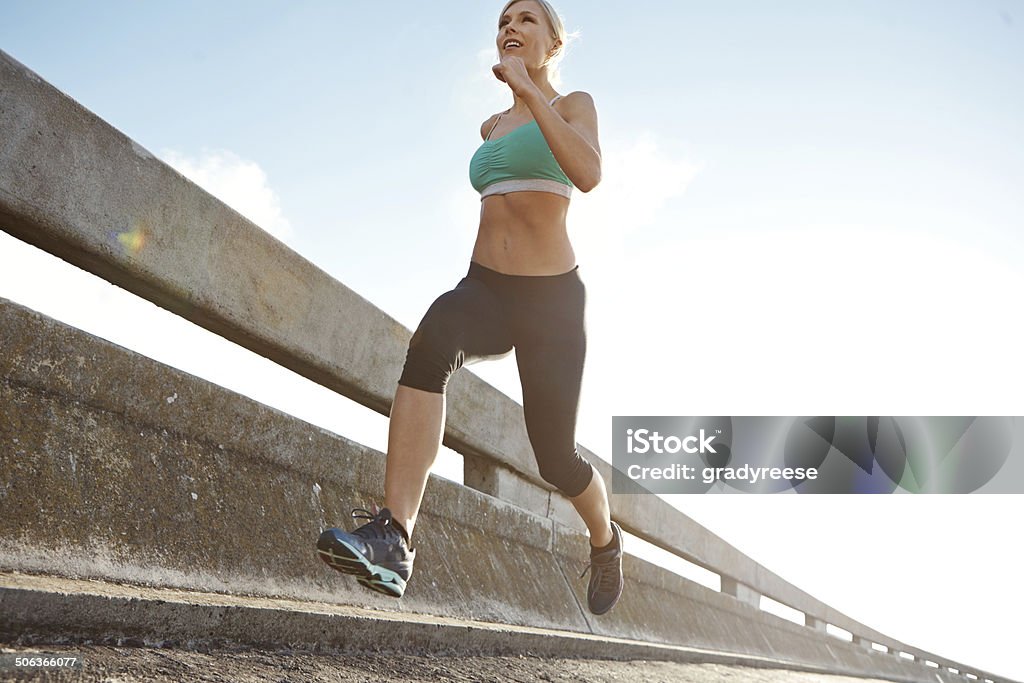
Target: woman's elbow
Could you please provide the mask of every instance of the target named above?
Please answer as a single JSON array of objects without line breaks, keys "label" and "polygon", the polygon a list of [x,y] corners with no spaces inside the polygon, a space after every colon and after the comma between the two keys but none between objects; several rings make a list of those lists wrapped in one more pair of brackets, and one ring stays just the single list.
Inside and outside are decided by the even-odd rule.
[{"label": "woman's elbow", "polygon": [[595,168],[588,170],[588,172],[578,179],[580,181],[574,183],[577,189],[585,193],[592,191],[601,181],[601,171],[600,166],[595,167]]}]

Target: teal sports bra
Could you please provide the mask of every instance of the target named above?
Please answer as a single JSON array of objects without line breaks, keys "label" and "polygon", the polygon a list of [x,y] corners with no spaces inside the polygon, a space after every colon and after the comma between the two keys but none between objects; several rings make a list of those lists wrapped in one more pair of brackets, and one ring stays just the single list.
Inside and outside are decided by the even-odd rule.
[{"label": "teal sports bra", "polygon": [[[571,194],[572,184],[560,167],[549,147],[537,122],[533,120],[514,129],[501,137],[491,140],[490,135],[506,111],[498,116],[486,138],[473,156],[470,163],[470,180],[474,188],[481,193],[481,200],[487,196],[522,191],[540,191],[554,193],[568,198]],[[553,105],[561,96],[556,96],[549,104]]]}]

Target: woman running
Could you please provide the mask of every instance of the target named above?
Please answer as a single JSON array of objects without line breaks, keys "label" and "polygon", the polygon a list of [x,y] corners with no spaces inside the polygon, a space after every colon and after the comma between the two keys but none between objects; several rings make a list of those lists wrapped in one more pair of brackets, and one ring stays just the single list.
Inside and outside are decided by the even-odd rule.
[{"label": "woman running", "polygon": [[445,389],[450,376],[465,364],[507,356],[514,347],[521,381],[526,427],[542,478],[568,496],[590,531],[591,556],[588,607],[595,614],[603,614],[615,605],[623,589],[621,529],[610,518],[605,483],[576,449],[575,431],[586,344],[584,317],[585,293],[565,224],[573,186],[587,193],[601,181],[601,163],[596,110],[591,95],[581,91],[559,96],[549,82],[549,70],[563,51],[566,35],[559,16],[546,0],[511,0],[500,13],[496,43],[500,60],[492,71],[513,93],[513,107],[486,120],[480,130],[483,142],[470,161],[470,180],[482,197],[480,224],[467,276],[430,306],[411,339],[390,416],[385,483],[385,507],[376,512],[354,509],[353,517],[371,520],[351,533],[334,528],[324,531],[317,544],[321,558],[336,570],[357,575],[360,584],[390,596],[402,597],[411,574],[416,552],[409,544],[430,469],[441,443],[445,418]]}]

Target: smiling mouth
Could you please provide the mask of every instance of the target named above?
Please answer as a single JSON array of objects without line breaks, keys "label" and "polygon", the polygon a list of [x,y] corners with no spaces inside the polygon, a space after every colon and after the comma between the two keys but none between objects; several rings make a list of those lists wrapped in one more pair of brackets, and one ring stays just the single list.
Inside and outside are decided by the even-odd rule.
[{"label": "smiling mouth", "polygon": [[508,50],[510,49],[521,48],[522,44],[518,41],[514,40],[507,40],[503,46],[503,49]]}]

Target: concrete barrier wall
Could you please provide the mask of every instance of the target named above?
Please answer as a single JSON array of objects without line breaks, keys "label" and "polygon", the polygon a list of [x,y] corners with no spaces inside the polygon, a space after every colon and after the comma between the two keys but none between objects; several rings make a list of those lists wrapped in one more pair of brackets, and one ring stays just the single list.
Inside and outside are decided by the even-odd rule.
[{"label": "concrete barrier wall", "polygon": [[[410,333],[380,310],[199,188],[9,56],[0,51],[0,228],[110,281],[383,414],[388,413]],[[445,444],[466,456],[465,485],[537,513],[546,522],[578,531],[584,528],[568,501],[539,478],[524,426],[521,407],[470,373],[460,372],[450,382]],[[763,595],[805,613],[812,628],[832,624],[850,632],[861,649],[873,643],[946,665],[946,660],[901,643],[843,615],[775,575],[653,495],[612,495],[612,514],[626,531],[721,575],[723,590],[733,599],[756,606]],[[610,465],[580,446],[607,482],[611,479]],[[127,246],[123,233],[137,237]]]},{"label": "concrete barrier wall", "polygon": [[[385,455],[6,301],[0,302],[0,442],[4,455],[0,459],[0,569],[122,581],[156,586],[367,606],[377,609],[604,635],[770,659],[776,662],[907,681],[935,680],[920,664],[871,652],[818,631],[796,625],[628,555],[624,567],[630,590],[612,613],[597,619],[585,609],[586,580],[578,577],[589,556],[586,535],[546,517],[436,476],[429,479],[418,537],[418,566],[405,598],[394,600],[369,592],[322,564],[313,547],[322,528],[343,522],[352,506],[365,506],[380,493]],[[4,621],[17,618],[38,627],[37,617],[5,610]]]}]

